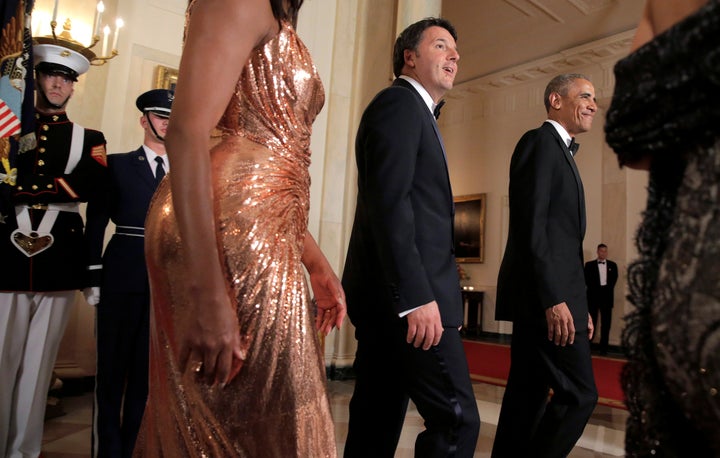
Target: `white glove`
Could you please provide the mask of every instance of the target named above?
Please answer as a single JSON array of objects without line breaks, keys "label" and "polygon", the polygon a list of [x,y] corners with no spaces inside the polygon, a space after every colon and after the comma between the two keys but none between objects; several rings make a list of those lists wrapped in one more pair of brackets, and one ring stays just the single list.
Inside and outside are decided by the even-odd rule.
[{"label": "white glove", "polygon": [[100,300],[100,287],[88,287],[83,290],[84,296],[88,304],[94,306],[98,304]]}]

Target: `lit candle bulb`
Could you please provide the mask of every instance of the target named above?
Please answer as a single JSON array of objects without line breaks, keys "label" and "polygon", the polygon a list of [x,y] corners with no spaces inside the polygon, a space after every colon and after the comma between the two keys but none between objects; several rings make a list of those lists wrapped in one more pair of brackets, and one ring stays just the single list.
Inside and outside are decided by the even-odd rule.
[{"label": "lit candle bulb", "polygon": [[99,1],[97,5],[96,12],[95,20],[93,30],[93,36],[99,36],[101,25],[102,13],[103,13],[105,9],[103,1]]},{"label": "lit candle bulb", "polygon": [[57,16],[58,10],[59,0],[55,0],[54,5],[53,13],[52,17],[52,21],[55,22],[57,20]]},{"label": "lit candle bulb", "polygon": [[[40,36],[40,32],[41,28],[40,26],[41,22],[40,18],[36,17],[35,16],[36,21],[33,27],[33,36],[36,37]],[[31,21],[33,21],[33,19],[31,16]]]},{"label": "lit candle bulb", "polygon": [[110,27],[106,25],[103,29],[103,41],[102,52],[102,56],[108,56],[107,52],[108,42],[110,31]]},{"label": "lit candle bulb", "polygon": [[117,50],[117,46],[119,35],[120,28],[124,27],[124,22],[121,18],[117,18],[116,21],[116,25],[114,37],[113,41],[112,50]]}]

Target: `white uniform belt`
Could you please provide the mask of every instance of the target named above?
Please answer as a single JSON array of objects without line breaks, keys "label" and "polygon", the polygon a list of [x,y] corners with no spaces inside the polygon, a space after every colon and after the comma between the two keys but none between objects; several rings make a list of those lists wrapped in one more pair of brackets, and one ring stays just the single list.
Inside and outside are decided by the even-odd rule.
[{"label": "white uniform belt", "polygon": [[68,203],[56,203],[44,204],[22,205],[17,207],[21,208],[25,208],[39,210],[46,210],[61,211],[79,213],[79,202],[70,202]]},{"label": "white uniform belt", "polygon": [[116,227],[115,234],[122,235],[140,237],[144,237],[144,227],[128,226],[124,226],[118,225]]}]

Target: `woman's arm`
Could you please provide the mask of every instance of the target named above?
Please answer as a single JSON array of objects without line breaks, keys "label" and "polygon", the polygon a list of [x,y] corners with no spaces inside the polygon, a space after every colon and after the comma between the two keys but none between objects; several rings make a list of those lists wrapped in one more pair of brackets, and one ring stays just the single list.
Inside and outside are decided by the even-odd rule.
[{"label": "woman's arm", "polygon": [[204,0],[197,3],[192,12],[180,65],[175,97],[166,139],[167,152],[172,165],[170,177],[174,210],[190,277],[187,291],[193,299],[184,321],[188,327],[176,331],[176,342],[179,346],[180,370],[200,367],[207,382],[225,384],[239,371],[244,355],[236,315],[225,280],[216,235],[213,189],[210,162],[210,134],[226,109],[242,70],[253,48],[277,32],[278,24],[273,16],[268,0]]},{"label": "woman's arm", "polygon": [[326,335],[332,330],[333,326],[340,328],[346,313],[345,295],[340,281],[332,269],[329,263],[310,233],[306,231],[302,261],[310,276],[312,290],[317,307],[316,316],[316,328]]},{"label": "woman's arm", "polygon": [[631,52],[637,49],[674,25],[687,17],[696,11],[708,2],[708,0],[647,0],[645,6],[642,18],[640,19],[634,40],[631,46]]},{"label": "woman's arm", "polygon": [[[702,7],[709,0],[647,0],[633,41],[631,45],[631,52],[635,51],[671,27]],[[630,168],[641,170],[650,170],[652,163],[652,156],[646,155],[635,161],[622,164]]]}]

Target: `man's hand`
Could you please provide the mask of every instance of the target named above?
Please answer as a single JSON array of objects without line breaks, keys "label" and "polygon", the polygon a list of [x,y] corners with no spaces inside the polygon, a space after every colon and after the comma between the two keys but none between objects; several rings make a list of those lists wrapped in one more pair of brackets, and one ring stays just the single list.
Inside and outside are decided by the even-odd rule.
[{"label": "man's hand", "polygon": [[594,325],[591,317],[589,313],[588,315],[588,336],[589,340],[592,340],[594,332]]},{"label": "man's hand", "polygon": [[566,303],[563,302],[546,309],[545,312],[548,330],[548,340],[554,341],[555,345],[565,346],[574,343],[575,329],[572,316]]},{"label": "man's hand", "polygon": [[442,336],[443,328],[437,303],[432,301],[407,314],[408,326],[407,342],[412,343],[415,348],[422,347],[423,350],[427,350],[432,346],[438,345]]},{"label": "man's hand", "polygon": [[100,300],[100,287],[88,287],[83,290],[83,294],[86,300],[89,305],[94,306],[98,304]]}]

